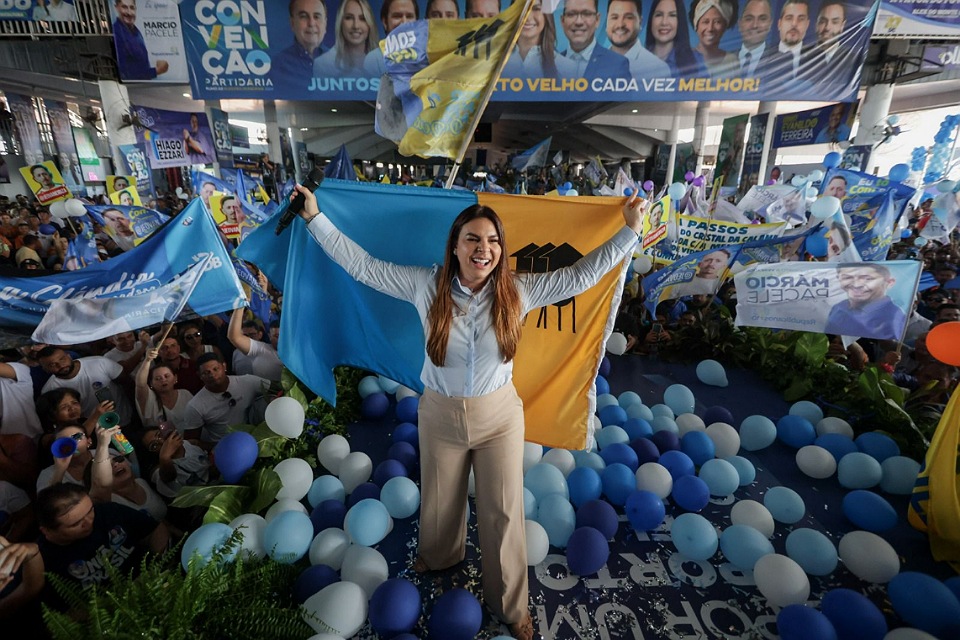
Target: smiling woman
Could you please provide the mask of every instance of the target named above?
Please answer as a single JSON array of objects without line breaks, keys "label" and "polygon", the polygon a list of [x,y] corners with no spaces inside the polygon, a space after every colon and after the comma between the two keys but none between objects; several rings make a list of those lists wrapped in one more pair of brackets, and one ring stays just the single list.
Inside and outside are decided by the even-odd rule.
[{"label": "smiling woman", "polygon": [[736,21],[739,6],[736,0],[698,0],[691,5],[689,13],[690,21],[697,34],[699,42],[695,50],[700,53],[711,76],[725,76],[739,70],[739,59],[735,53],[728,52],[720,48],[720,42],[727,29]]},{"label": "smiling woman", "polygon": [[364,74],[364,62],[366,54],[377,47],[377,33],[372,10],[367,0],[347,0],[340,4],[336,18],[336,44],[334,48],[318,57],[314,62],[313,71],[314,76],[332,76],[341,75],[356,76]]}]

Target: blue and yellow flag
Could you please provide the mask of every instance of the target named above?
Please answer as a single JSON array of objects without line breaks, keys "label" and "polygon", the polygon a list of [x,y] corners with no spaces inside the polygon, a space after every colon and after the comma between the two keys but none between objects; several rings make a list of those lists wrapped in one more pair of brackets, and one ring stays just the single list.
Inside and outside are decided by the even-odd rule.
[{"label": "blue and yellow flag", "polygon": [[456,158],[465,136],[472,134],[485,91],[496,79],[504,61],[512,49],[530,2],[517,2],[495,17],[458,20],[420,20],[397,26],[380,44],[387,72],[382,80],[377,106],[376,133],[398,142],[400,153],[408,156]]},{"label": "blue and yellow flag", "polygon": [[[310,388],[332,403],[336,393],[332,369],[340,363],[371,370],[421,391],[420,375],[425,354],[424,331],[413,305],[379,293],[354,281],[343,269],[330,260],[298,220],[279,238],[267,224],[254,231],[238,248],[239,256],[257,264],[272,282],[283,284],[284,298],[279,353],[285,365]],[[375,257],[399,264],[430,266],[442,262],[449,226],[463,209],[478,202],[494,208],[503,220],[508,247],[503,257],[515,271],[546,271],[569,265],[610,238],[622,227],[621,198],[518,196],[328,180],[316,191],[321,208],[341,231]],[[628,260],[605,276],[595,287],[575,297],[532,312],[526,317],[514,369],[514,381],[525,404],[526,439],[553,447],[581,449],[586,446],[595,404],[594,381],[616,313]]]}]

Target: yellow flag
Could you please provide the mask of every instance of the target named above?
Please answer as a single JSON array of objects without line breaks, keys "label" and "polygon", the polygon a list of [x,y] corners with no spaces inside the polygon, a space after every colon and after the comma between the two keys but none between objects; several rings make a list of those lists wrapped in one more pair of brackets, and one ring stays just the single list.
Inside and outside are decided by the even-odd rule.
[{"label": "yellow flag", "polygon": [[486,88],[495,81],[503,60],[512,49],[526,2],[518,1],[497,16],[462,20],[429,20],[427,51],[429,66],[414,74],[410,82],[410,89],[422,101],[422,110],[401,140],[399,150],[401,154],[411,156],[456,158],[464,137],[472,131]]}]

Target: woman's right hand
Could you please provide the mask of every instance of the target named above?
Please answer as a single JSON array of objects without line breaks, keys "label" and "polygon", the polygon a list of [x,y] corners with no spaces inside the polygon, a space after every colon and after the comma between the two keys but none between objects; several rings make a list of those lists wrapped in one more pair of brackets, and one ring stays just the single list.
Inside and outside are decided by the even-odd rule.
[{"label": "woman's right hand", "polygon": [[121,430],[119,425],[111,428],[105,429],[98,426],[96,429],[97,447],[109,447],[112,437]]},{"label": "woman's right hand", "polygon": [[113,400],[106,400],[99,403],[95,409],[92,417],[96,419],[106,413],[114,410],[115,406]]},{"label": "woman's right hand", "polygon": [[151,348],[146,351],[146,358],[147,362],[151,362],[158,357],[159,351],[157,348]]},{"label": "woman's right hand", "polygon": [[319,213],[319,208],[315,194],[302,185],[296,184],[294,189],[305,197],[305,203],[303,209],[299,212],[299,216],[307,222]]}]

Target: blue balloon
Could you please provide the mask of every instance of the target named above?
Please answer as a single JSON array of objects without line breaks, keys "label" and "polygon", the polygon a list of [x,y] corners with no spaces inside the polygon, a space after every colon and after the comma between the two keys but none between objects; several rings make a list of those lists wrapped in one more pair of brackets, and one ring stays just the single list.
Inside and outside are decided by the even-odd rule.
[{"label": "blue balloon", "polygon": [[823,165],[827,168],[834,168],[838,166],[842,160],[842,155],[837,152],[833,151],[826,154],[823,160]]},{"label": "blue balloon", "polygon": [[444,593],[437,599],[427,624],[430,638],[443,638],[451,640],[472,640],[480,630],[482,623],[482,607],[473,594],[463,588],[454,588]]},{"label": "blue balloon", "polygon": [[684,513],[677,517],[673,522],[671,529],[671,538],[678,551],[685,556],[693,560],[707,560],[715,554],[718,548],[718,536],[712,524],[704,517],[694,513]]},{"label": "blue balloon", "polygon": [[628,197],[632,195],[634,191],[631,187],[625,187],[623,191],[623,195],[628,196]]},{"label": "blue balloon", "polygon": [[859,528],[876,533],[882,532],[891,529],[896,525],[898,520],[896,511],[887,500],[877,494],[870,491],[860,489],[851,491],[844,496],[842,503],[842,509],[845,516]]},{"label": "blue balloon", "polygon": [[259,448],[256,439],[251,434],[241,431],[226,434],[213,448],[215,464],[222,476],[223,481],[229,484],[236,484],[241,478],[255,463],[259,454]]},{"label": "blue balloon", "polygon": [[830,621],[837,632],[838,640],[882,640],[888,632],[888,626],[884,614],[872,601],[862,594],[854,590],[843,588],[836,588],[826,593],[821,600],[820,607],[822,612]]},{"label": "blue balloon", "polygon": [[787,536],[785,546],[787,556],[796,562],[807,573],[814,576],[828,576],[836,569],[838,562],[838,554],[836,546],[827,536],[820,532],[809,528],[796,528]]},{"label": "blue balloon", "polygon": [[659,496],[650,491],[644,490],[636,490],[629,495],[625,503],[624,509],[630,523],[635,531],[649,531],[655,529],[661,525],[665,517],[665,506]]},{"label": "blue balloon", "polygon": [[857,452],[857,447],[853,440],[844,434],[836,433],[827,433],[816,437],[814,444],[828,450],[838,463],[847,453]]},{"label": "blue balloon", "polygon": [[[199,527],[188,536],[181,550],[181,563],[184,570],[188,570],[188,566],[191,559],[196,554],[200,568],[204,566],[211,561],[214,554],[221,550],[233,533],[233,529],[225,523],[208,523]],[[231,561],[236,554],[239,545],[235,545],[224,557],[224,561]]]},{"label": "blue balloon", "polygon": [[575,507],[579,508],[589,501],[598,499],[602,493],[602,484],[600,474],[594,469],[587,467],[576,467],[566,478],[569,491],[570,500]]},{"label": "blue balloon", "polygon": [[595,574],[605,565],[609,557],[609,544],[601,532],[588,526],[575,529],[568,542],[566,553],[568,567],[573,574],[583,576]]},{"label": "blue balloon", "polygon": [[598,412],[608,406],[620,406],[617,397],[610,393],[598,393],[596,403],[596,411]]},{"label": "blue balloon", "polygon": [[685,475],[674,479],[671,495],[672,499],[678,506],[687,511],[694,512],[699,512],[709,503],[709,489],[705,482],[697,476],[691,475]]},{"label": "blue balloon", "polygon": [[880,486],[883,491],[897,495],[911,495],[917,476],[920,470],[920,464],[910,458],[903,456],[895,456],[884,460],[881,464],[882,476]]},{"label": "blue balloon", "polygon": [[805,505],[803,500],[797,492],[787,487],[779,486],[770,488],[764,496],[763,501],[764,506],[768,509],[775,520],[788,524],[793,524],[799,521],[805,513]]},{"label": "blue balloon", "polygon": [[715,459],[715,445],[712,439],[703,431],[689,431],[681,437],[681,451],[691,459],[695,466],[701,466],[709,460]]},{"label": "blue balloon", "polygon": [[388,458],[377,465],[373,473],[373,481],[376,485],[381,487],[389,480],[395,477],[406,477],[408,474],[406,467],[398,460]]},{"label": "blue balloon", "polygon": [[600,456],[608,467],[613,464],[617,463],[625,465],[634,473],[639,466],[639,462],[637,454],[628,444],[618,442],[609,445],[601,449]]},{"label": "blue balloon", "polygon": [[901,182],[909,177],[910,169],[909,165],[903,163],[892,166],[888,175],[890,181]]},{"label": "blue balloon", "polygon": [[813,444],[816,438],[816,431],[812,423],[807,419],[798,415],[787,415],[780,418],[777,422],[777,437],[786,444],[796,449]]},{"label": "blue balloon", "polygon": [[419,397],[409,396],[398,401],[395,408],[395,414],[398,421],[402,423],[407,423],[416,424],[418,420],[418,413]]},{"label": "blue balloon", "polygon": [[597,446],[602,450],[616,443],[627,444],[629,441],[629,437],[625,430],[618,426],[614,425],[610,425],[604,427],[599,431],[595,435]]},{"label": "blue balloon", "polygon": [[888,458],[900,455],[900,450],[898,445],[891,437],[876,431],[863,433],[854,440],[857,447],[860,451],[871,456],[881,463]]},{"label": "blue balloon", "polygon": [[960,602],[948,587],[932,576],[917,572],[906,571],[895,576],[888,585],[888,596],[895,612],[910,625],[940,638],[960,638]]},{"label": "blue balloon", "polygon": [[389,408],[390,402],[388,396],[382,392],[377,392],[364,397],[361,403],[361,414],[364,419],[369,420],[380,420],[384,418]]},{"label": "blue balloon", "polygon": [[655,404],[651,408],[652,417],[648,420],[652,420],[658,416],[664,416],[669,418],[674,419],[676,415],[672,408],[665,404]]},{"label": "blue balloon", "polygon": [[703,418],[704,424],[708,426],[715,423],[720,422],[732,425],[734,424],[734,418],[731,412],[726,407],[718,405],[715,405],[708,408],[704,413]]},{"label": "blue balloon", "polygon": [[632,391],[624,391],[617,397],[619,405],[625,409],[630,406],[643,404],[642,400],[636,392]]},{"label": "blue balloon", "polygon": [[410,479],[406,477],[395,477],[385,483],[381,491],[380,498],[390,515],[396,519],[403,519],[415,514],[420,505],[420,491],[416,484]]},{"label": "blue balloon", "polygon": [[595,382],[597,395],[608,394],[610,393],[610,387],[608,382],[606,378],[602,375],[598,375]]},{"label": "blue balloon", "polygon": [[777,436],[777,429],[775,424],[767,417],[760,415],[754,415],[746,417],[742,422],[739,430],[741,441],[741,447],[747,451],[757,451],[765,448],[774,442]]},{"label": "blue balloon", "polygon": [[348,510],[363,499],[379,499],[380,491],[380,486],[373,482],[367,482],[360,485],[351,493],[346,502],[346,506]]},{"label": "blue balloon", "polygon": [[396,425],[392,435],[392,442],[396,443],[401,442],[406,442],[417,448],[419,447],[419,438],[417,425],[407,422]]},{"label": "blue balloon", "polygon": [[902,229],[900,236],[901,240],[909,239],[912,235],[912,231],[909,229],[904,229],[903,231]]},{"label": "blue balloon", "polygon": [[737,470],[730,462],[720,459],[711,459],[704,463],[700,469],[699,476],[706,484],[711,495],[723,497],[732,495],[740,485],[740,476]]},{"label": "blue balloon", "polygon": [[618,517],[616,511],[608,502],[601,500],[593,500],[584,504],[577,510],[575,522],[577,528],[584,527],[590,527],[602,533],[608,541],[615,538],[618,527]]},{"label": "blue balloon", "polygon": [[649,422],[642,418],[629,418],[622,426],[628,437],[631,442],[639,438],[645,438],[651,436],[653,432],[652,428]]},{"label": "blue balloon", "polygon": [[309,516],[299,511],[291,510],[280,513],[266,524],[263,535],[263,544],[268,556],[279,563],[286,564],[291,564],[301,559],[307,552],[314,537],[314,528]]},{"label": "blue balloon", "polygon": [[739,478],[739,487],[747,486],[753,483],[756,477],[756,469],[752,462],[741,456],[732,456],[724,459],[734,467],[738,474]]},{"label": "blue balloon", "polygon": [[622,506],[631,492],[636,489],[636,478],[634,472],[624,464],[616,463],[606,467],[601,473],[601,478],[603,490],[603,494],[616,506]]},{"label": "blue balloon", "polygon": [[879,462],[873,457],[861,452],[857,451],[845,455],[838,463],[837,475],[840,485],[848,489],[865,489],[873,487],[879,484],[882,478],[882,469]]},{"label": "blue balloon", "polygon": [[524,488],[524,515],[525,519],[536,520],[538,511],[537,503],[536,499],[528,489]]},{"label": "blue balloon", "polygon": [[694,412],[695,406],[695,398],[693,393],[687,386],[680,384],[672,384],[664,392],[664,404],[670,407],[675,414],[690,413]]},{"label": "blue balloon", "polygon": [[814,257],[824,257],[827,255],[829,246],[827,238],[821,234],[812,234],[805,239],[805,251]]},{"label": "blue balloon", "polygon": [[670,451],[679,451],[681,446],[680,439],[678,433],[666,430],[662,430],[654,433],[650,439],[656,446],[661,453],[661,455]]},{"label": "blue balloon", "polygon": [[369,619],[372,627],[380,637],[393,637],[399,634],[411,631],[419,619],[422,612],[422,602],[418,588],[408,580],[401,578],[387,579],[377,587],[370,598]]},{"label": "blue balloon", "polygon": [[814,609],[801,604],[792,604],[781,609],[777,616],[777,630],[781,640],[808,640],[814,638],[821,640],[838,640],[837,634],[829,619],[822,613]]},{"label": "blue balloon", "polygon": [[756,562],[762,557],[775,552],[772,543],[758,530],[750,526],[739,524],[735,524],[726,528],[719,537],[719,547],[724,556],[735,566],[743,570],[753,571]]},{"label": "blue balloon", "polygon": [[408,442],[400,441],[402,442],[396,442],[389,447],[387,454],[387,458],[397,461],[403,465],[405,471],[407,471],[407,475],[412,475],[418,464],[418,456],[416,448]]},{"label": "blue balloon", "polygon": [[679,203],[682,199],[686,193],[687,188],[684,184],[677,182],[671,184],[668,188],[668,194],[672,200]]},{"label": "blue balloon", "polygon": [[630,446],[637,455],[638,466],[650,462],[657,462],[660,456],[660,452],[652,440],[644,437],[631,440]]},{"label": "blue balloon", "polygon": [[545,496],[542,500],[538,499],[538,509],[537,520],[547,533],[550,544],[559,548],[565,548],[568,540],[575,528],[576,517],[573,507],[567,499],[561,495],[553,493]]},{"label": "blue balloon", "polygon": [[642,405],[631,405],[626,408],[628,417],[630,419],[640,418],[649,422],[653,420],[654,415],[651,409],[645,405],[641,404]]},{"label": "blue balloon", "polygon": [[960,602],[960,576],[955,576],[944,580],[944,584],[947,588],[951,590]]},{"label": "blue balloon", "polygon": [[310,518],[314,528],[315,535],[328,528],[342,528],[347,509],[346,505],[342,502],[337,500],[326,500],[318,505],[311,511]]},{"label": "blue balloon", "polygon": [[651,427],[654,433],[665,431],[679,435],[679,428],[674,419],[670,417],[662,415],[656,415],[651,422]]},{"label": "blue balloon", "polygon": [[340,580],[340,578],[336,570],[327,565],[319,564],[307,568],[297,578],[293,586],[292,594],[296,602],[303,604],[308,598],[331,584]]},{"label": "blue balloon", "polygon": [[344,522],[344,528],[348,531],[351,538],[356,544],[363,546],[371,546],[380,542],[388,534],[390,523],[390,515],[385,505],[377,499],[366,499],[359,502],[348,510]]},{"label": "blue balloon", "polygon": [[672,450],[662,453],[658,462],[668,470],[675,482],[680,477],[687,475],[693,475],[695,472],[695,465],[689,456],[681,451]]},{"label": "blue balloon", "polygon": [[313,482],[307,494],[308,501],[311,507],[315,507],[323,502],[327,500],[339,500],[342,504],[345,499],[345,491],[342,483],[336,476],[330,475],[323,475],[317,477]]},{"label": "blue balloon", "polygon": [[822,409],[815,403],[803,399],[792,404],[789,410],[789,414],[805,418],[813,424],[817,424],[824,417]]},{"label": "blue balloon", "polygon": [[628,420],[625,409],[618,405],[607,406],[599,410],[597,414],[600,420],[601,425],[605,427],[611,425],[621,426]]},{"label": "blue balloon", "polygon": [[604,356],[600,364],[598,372],[600,376],[609,376],[611,369],[611,363],[610,359],[606,356]]},{"label": "blue balloon", "polygon": [[531,491],[540,503],[547,495],[557,494],[565,499],[569,496],[567,484],[562,472],[555,466],[541,461],[528,469],[524,477],[524,486]]}]

